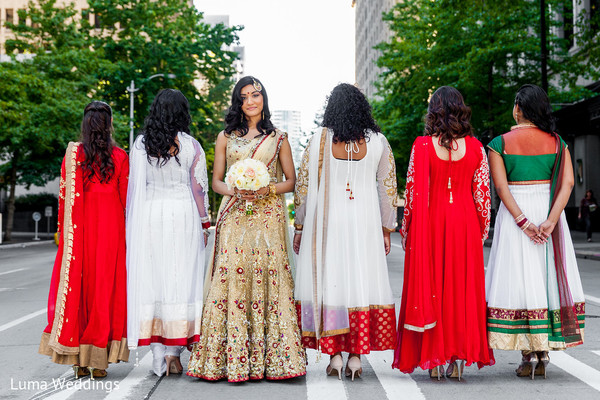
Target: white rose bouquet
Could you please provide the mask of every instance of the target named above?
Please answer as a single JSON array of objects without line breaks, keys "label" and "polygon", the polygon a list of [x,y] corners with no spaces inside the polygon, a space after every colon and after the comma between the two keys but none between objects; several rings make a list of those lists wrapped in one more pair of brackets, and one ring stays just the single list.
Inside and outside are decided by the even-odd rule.
[{"label": "white rose bouquet", "polygon": [[[226,175],[225,182],[229,189],[236,188],[239,190],[256,191],[269,185],[270,181],[270,176],[267,167],[262,161],[249,158],[247,159],[241,160],[232,165]],[[252,202],[250,201],[246,201],[246,215],[253,215]]]}]

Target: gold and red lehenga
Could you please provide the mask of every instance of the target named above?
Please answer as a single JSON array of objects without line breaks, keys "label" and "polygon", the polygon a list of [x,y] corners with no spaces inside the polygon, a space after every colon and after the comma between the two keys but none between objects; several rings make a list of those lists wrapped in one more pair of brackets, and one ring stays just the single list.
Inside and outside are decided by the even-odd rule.
[{"label": "gold and red lehenga", "polygon": [[[292,269],[289,260],[287,238],[287,209],[282,195],[271,195],[264,199],[253,201],[253,214],[247,216],[245,202],[230,196],[224,196],[217,219],[215,243],[212,256],[208,266],[206,284],[207,296],[203,313],[200,340],[194,346],[188,367],[187,375],[208,380],[228,379],[231,383],[265,378],[275,380],[297,377],[306,374],[306,362],[294,305]],[[272,134],[257,137],[249,140],[232,135],[227,139],[227,168],[242,159],[251,158],[262,161],[267,166],[273,182],[282,180],[282,171],[278,160],[280,147],[287,135],[278,131]]]}]

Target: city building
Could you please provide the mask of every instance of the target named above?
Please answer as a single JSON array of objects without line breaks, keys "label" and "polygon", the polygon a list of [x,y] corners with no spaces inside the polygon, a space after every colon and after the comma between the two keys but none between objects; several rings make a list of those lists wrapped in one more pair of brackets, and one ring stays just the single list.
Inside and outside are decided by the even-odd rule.
[{"label": "city building", "polygon": [[376,64],[381,52],[373,47],[380,43],[388,41],[391,37],[391,33],[387,23],[382,20],[382,14],[391,10],[400,0],[352,0],[352,7],[356,7],[355,14],[355,68],[356,84],[369,99],[375,98],[376,89],[375,83],[379,75],[382,71]]},{"label": "city building", "polygon": [[[19,21],[18,10],[27,8],[28,0],[2,0],[0,6],[0,61],[6,57],[1,57],[1,56],[6,54],[5,44],[6,40],[13,38],[12,30],[4,26],[6,22],[17,24],[22,23],[30,24],[32,21]],[[66,5],[64,4],[75,3],[75,10],[82,10],[87,9],[88,5],[86,0],[58,0],[56,5]],[[90,15],[90,22],[94,22],[94,16]]]},{"label": "city building", "polygon": [[[238,55],[237,59],[233,62],[236,72],[233,77],[234,82],[236,82],[244,76],[245,67],[245,47],[238,45],[236,46],[231,46],[227,50],[233,51],[239,54]],[[203,15],[203,20],[207,23],[212,26],[222,24],[227,27],[230,27],[228,15]]]},{"label": "city building", "polygon": [[306,146],[307,139],[301,128],[301,112],[296,110],[272,110],[271,120],[274,126],[283,132],[287,132],[289,141],[292,151],[293,158],[295,167],[299,167],[303,151]]}]

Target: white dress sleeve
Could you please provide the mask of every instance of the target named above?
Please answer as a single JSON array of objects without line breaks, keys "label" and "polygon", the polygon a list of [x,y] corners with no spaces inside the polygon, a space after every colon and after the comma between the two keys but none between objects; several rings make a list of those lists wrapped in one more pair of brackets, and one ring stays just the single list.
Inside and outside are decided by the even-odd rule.
[{"label": "white dress sleeve", "polygon": [[379,163],[377,173],[377,183],[382,224],[383,228],[389,231],[394,231],[397,225],[397,208],[400,204],[400,199],[397,192],[397,183],[395,162],[391,146],[383,134],[376,135],[382,139],[383,149]]},{"label": "white dress sleeve", "polygon": [[190,173],[192,193],[202,222],[203,229],[210,227],[209,210],[209,198],[208,193],[209,189],[208,184],[207,167],[205,154],[200,144],[197,140],[193,139],[193,143],[195,152],[195,156],[192,164]]}]

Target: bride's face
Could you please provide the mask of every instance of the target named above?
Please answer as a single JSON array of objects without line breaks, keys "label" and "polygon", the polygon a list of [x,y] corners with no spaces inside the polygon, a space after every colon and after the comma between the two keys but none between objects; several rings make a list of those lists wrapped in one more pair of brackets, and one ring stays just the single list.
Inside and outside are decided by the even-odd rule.
[{"label": "bride's face", "polygon": [[261,93],[255,89],[253,85],[249,84],[241,89],[242,106],[242,110],[245,115],[249,118],[260,116],[262,112],[263,108],[263,97]]}]

